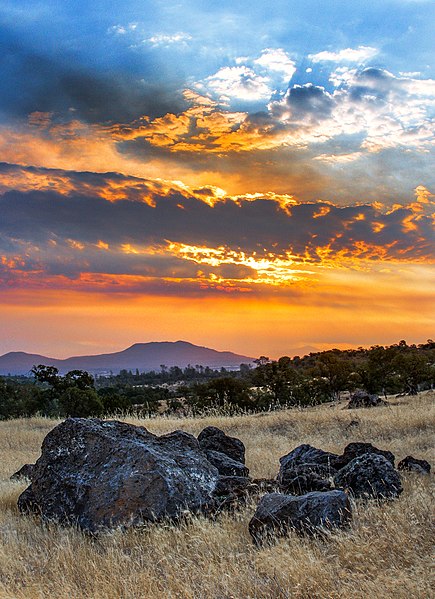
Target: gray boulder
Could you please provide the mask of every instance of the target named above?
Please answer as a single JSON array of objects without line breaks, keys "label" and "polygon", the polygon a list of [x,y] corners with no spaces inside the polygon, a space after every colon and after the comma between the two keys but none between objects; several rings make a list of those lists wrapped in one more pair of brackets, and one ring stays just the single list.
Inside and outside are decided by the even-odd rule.
[{"label": "gray boulder", "polygon": [[409,455],[399,462],[398,466],[398,470],[405,471],[413,472],[421,474],[426,474],[424,475],[430,474],[431,466],[428,461],[415,458]]},{"label": "gray boulder", "polygon": [[335,461],[338,457],[338,455],[316,448],[308,444],[302,444],[284,456],[280,458],[280,468],[278,476],[278,481],[281,486],[286,487],[289,480],[293,480],[295,470],[303,466],[306,471],[310,470],[319,473],[323,478],[327,478],[331,473],[335,473],[336,470],[334,466]]},{"label": "gray boulder", "polygon": [[281,472],[280,479],[280,490],[284,493],[296,495],[302,495],[314,491],[326,491],[330,490],[332,486],[329,477],[328,467],[324,466],[318,466],[314,469],[309,465],[304,465],[296,466],[292,469],[286,469]]},{"label": "gray boulder", "polygon": [[369,453],[355,458],[340,470],[334,477],[334,482],[335,486],[349,490],[354,497],[368,499],[390,499],[397,498],[403,490],[399,473],[394,468],[390,461],[382,455]]},{"label": "gray boulder", "polygon": [[342,455],[337,458],[334,463],[334,467],[339,470],[345,466],[350,462],[357,457],[368,453],[373,454],[381,455],[387,459],[394,467],[395,457],[392,452],[380,449],[374,446],[370,443],[354,442],[347,445],[344,450]]},{"label": "gray boulder", "polygon": [[298,497],[277,493],[265,494],[260,501],[254,515],[249,524],[249,531],[255,544],[259,545],[265,540],[274,536],[285,536],[292,529],[299,533],[316,534],[328,529],[346,526],[351,519],[351,507],[349,499],[346,493],[340,490],[334,490],[326,492],[313,492]]},{"label": "gray boulder", "polygon": [[92,532],[107,528],[138,525],[146,521],[156,521],[166,518],[177,518],[187,511],[195,512],[207,510],[214,503],[213,494],[219,478],[219,473],[202,452],[195,437],[179,430],[159,437],[143,428],[116,421],[104,421],[97,419],[69,418],[54,428],[45,438],[42,445],[42,453],[34,467],[31,486],[20,496],[18,503],[20,510],[40,513],[43,519],[75,524],[83,529]]},{"label": "gray boulder", "polygon": [[245,447],[242,441],[234,437],[230,437],[217,427],[209,426],[202,430],[198,437],[198,441],[201,448],[206,451],[216,451],[224,454],[236,462],[245,463]]},{"label": "gray boulder", "polygon": [[16,480],[18,481],[26,479],[31,480],[32,475],[34,467],[34,464],[24,464],[19,470],[12,475],[11,474],[10,480]]},{"label": "gray boulder", "polygon": [[249,469],[243,464],[230,458],[226,455],[220,452],[210,450],[205,452],[207,458],[211,464],[216,467],[220,475],[227,476],[236,476],[247,477],[249,474]]},{"label": "gray boulder", "polygon": [[357,390],[351,395],[350,400],[347,406],[348,409],[366,408],[384,406],[389,403],[381,399],[378,395],[374,394],[370,394],[366,391],[362,390]]}]

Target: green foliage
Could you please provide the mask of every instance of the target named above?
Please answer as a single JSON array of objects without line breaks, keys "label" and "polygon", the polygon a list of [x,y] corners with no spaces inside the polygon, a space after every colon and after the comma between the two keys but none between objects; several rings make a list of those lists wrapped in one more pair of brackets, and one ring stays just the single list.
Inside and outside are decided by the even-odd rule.
[{"label": "green foliage", "polygon": [[84,418],[92,416],[100,416],[103,412],[103,404],[94,389],[83,389],[77,386],[70,385],[60,396],[59,403],[61,410],[63,416],[80,417]]},{"label": "green foliage", "polygon": [[33,367],[34,383],[24,377],[0,378],[0,419],[30,416],[38,413],[47,416],[90,416],[132,413],[150,416],[158,411],[178,412],[187,411],[198,413],[212,409],[224,409],[227,413],[263,411],[291,405],[305,406],[338,399],[343,391],[351,391],[358,387],[373,393],[403,393],[414,394],[420,390],[433,387],[435,379],[435,342],[429,339],[425,344],[409,345],[404,340],[387,347],[376,345],[368,349],[361,348],[343,351],[336,349],[291,358],[285,355],[276,361],[262,355],[256,362],[256,368],[243,364],[238,371],[215,370],[197,365],[184,368],[161,365],[160,372],[142,373],[123,370],[117,375],[95,380],[87,371],[73,370],[62,376],[56,367],[39,365]]},{"label": "green foliage", "polygon": [[252,403],[249,391],[249,384],[247,381],[228,376],[224,376],[202,384],[196,384],[189,387],[184,386],[179,391],[185,394],[186,403],[192,410],[195,413],[211,408],[221,408],[226,407],[230,411],[235,408],[238,409],[249,409]]}]

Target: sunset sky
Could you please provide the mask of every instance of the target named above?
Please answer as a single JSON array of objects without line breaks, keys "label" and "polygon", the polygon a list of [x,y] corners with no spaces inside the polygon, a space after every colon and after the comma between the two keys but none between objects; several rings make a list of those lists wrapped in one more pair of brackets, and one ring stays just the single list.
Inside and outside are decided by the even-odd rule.
[{"label": "sunset sky", "polygon": [[334,347],[345,348],[397,342],[422,342],[435,335],[434,217],[435,195],[434,125],[435,109],[434,37],[435,3],[431,0],[238,0],[67,0],[0,0],[0,353],[21,350],[58,357],[120,350],[136,342],[182,340],[254,356],[278,357]]}]

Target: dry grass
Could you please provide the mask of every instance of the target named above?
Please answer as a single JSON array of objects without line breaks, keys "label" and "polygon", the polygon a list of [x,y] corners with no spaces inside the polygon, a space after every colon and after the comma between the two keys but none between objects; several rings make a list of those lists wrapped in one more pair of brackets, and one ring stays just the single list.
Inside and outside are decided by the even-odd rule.
[{"label": "dry grass", "polygon": [[[322,598],[429,598],[433,595],[430,578],[430,555],[432,544],[430,523],[431,501],[431,478],[408,474],[404,478],[404,492],[398,501],[384,504],[356,505],[353,525],[349,531],[334,534],[326,541],[302,539],[293,535],[269,547],[255,550],[246,527],[255,507],[248,506],[235,515],[224,514],[216,522],[197,517],[179,527],[155,525],[125,533],[118,531],[92,539],[77,531],[21,516],[16,509],[16,499],[26,484],[9,481],[9,476],[23,464],[37,459],[42,438],[58,422],[40,418],[0,422],[0,598],[147,598],[220,598]],[[197,434],[204,426],[214,425],[243,440],[247,449],[247,461],[253,477],[273,477],[278,471],[278,458],[303,442],[339,453],[349,441],[369,441],[382,448],[391,450],[399,460],[409,453],[433,462],[432,445],[434,393],[424,393],[418,397],[402,399],[396,406],[365,410],[344,411],[340,406],[324,406],[304,411],[294,410],[249,416],[194,419],[126,420],[142,425],[159,434],[179,428]],[[347,428],[351,419],[358,419],[359,427]]]}]

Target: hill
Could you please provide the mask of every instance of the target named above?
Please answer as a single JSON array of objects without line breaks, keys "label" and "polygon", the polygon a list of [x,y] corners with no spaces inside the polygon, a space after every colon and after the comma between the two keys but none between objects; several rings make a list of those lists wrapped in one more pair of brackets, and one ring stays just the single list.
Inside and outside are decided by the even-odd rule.
[{"label": "hill", "polygon": [[41,364],[55,366],[62,374],[75,369],[85,370],[93,374],[117,373],[123,369],[144,372],[152,370],[160,370],[160,365],[185,367],[189,365],[200,365],[212,368],[221,368],[234,369],[239,367],[241,363],[252,363],[254,358],[227,351],[218,351],[210,348],[198,346],[185,341],[177,341],[175,342],[159,342],[137,343],[122,351],[111,353],[94,355],[76,356],[65,359],[58,359],[40,355],[21,352],[10,352],[0,357],[0,375],[27,375],[34,365]]}]

